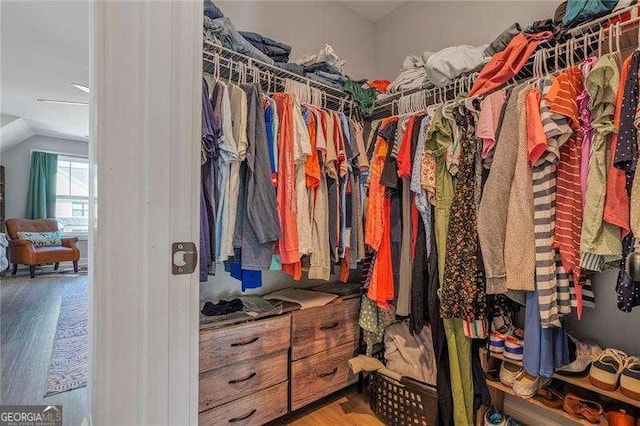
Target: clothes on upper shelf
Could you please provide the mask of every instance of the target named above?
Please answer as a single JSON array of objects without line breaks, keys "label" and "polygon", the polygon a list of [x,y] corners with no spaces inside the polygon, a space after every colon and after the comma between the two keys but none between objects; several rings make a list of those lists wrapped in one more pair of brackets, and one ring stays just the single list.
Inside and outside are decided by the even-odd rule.
[{"label": "clothes on upper shelf", "polygon": [[239,53],[261,61],[271,65],[275,61],[255,47],[238,32],[229,18],[223,17],[212,19],[208,16],[204,16],[204,35],[205,39]]},{"label": "clothes on upper shelf", "polygon": [[485,54],[488,45],[477,46],[461,45],[459,46],[447,47],[431,55],[426,62],[426,74],[430,82],[439,87],[443,87],[452,83],[454,79],[463,74],[471,72],[477,69],[491,58]]},{"label": "clothes on upper shelf", "polygon": [[517,75],[535,50],[540,42],[546,40],[552,36],[551,32],[546,31],[538,33],[530,34],[521,33],[515,36],[509,43],[503,51],[496,54],[491,59],[482,69],[477,77],[469,94],[471,96],[485,94],[497,89]]},{"label": "clothes on upper shelf", "polygon": [[581,0],[568,0],[565,13],[562,22],[563,26],[568,27],[590,20],[609,13],[616,7],[618,0],[591,0],[587,1]]},{"label": "clothes on upper shelf", "polygon": [[254,32],[239,31],[239,34],[255,47],[270,58],[275,62],[283,62],[285,63],[289,61],[289,56],[291,52],[291,47],[283,43]]},{"label": "clothes on upper shelf", "polygon": [[328,280],[334,264],[341,263],[342,273],[346,278],[364,257],[363,192],[365,188],[361,183],[368,171],[362,126],[342,113],[321,109],[311,105],[303,105],[291,94],[277,92],[267,97],[257,84],[237,85],[214,80],[206,76],[203,80],[202,185],[201,198],[200,278],[204,283],[216,270],[216,263],[225,262],[225,270],[242,282],[242,291],[262,286],[262,270],[281,270],[298,280],[302,277],[302,263],[308,264],[309,278]]}]

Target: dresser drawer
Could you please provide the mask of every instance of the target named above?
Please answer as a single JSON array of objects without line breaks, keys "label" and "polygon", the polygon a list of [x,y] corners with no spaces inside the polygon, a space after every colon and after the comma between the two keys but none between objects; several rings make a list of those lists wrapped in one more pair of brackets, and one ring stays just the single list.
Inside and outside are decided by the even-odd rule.
[{"label": "dresser drawer", "polygon": [[352,342],[306,358],[292,363],[291,374],[292,387],[291,392],[291,409],[296,410],[327,395],[345,387],[358,379],[351,371],[347,361],[352,358],[357,348],[357,342]]},{"label": "dresser drawer", "polygon": [[199,425],[204,426],[213,426],[228,425],[235,426],[262,425],[277,418],[282,416],[287,413],[288,381],[274,386],[245,397],[204,412],[199,414]]},{"label": "dresser drawer", "polygon": [[359,337],[358,319],[359,315],[359,298],[353,298],[338,304],[331,304],[321,307],[297,311],[292,314],[292,359],[296,360],[319,353],[346,343],[357,341]]},{"label": "dresser drawer", "polygon": [[199,383],[199,411],[201,412],[256,392],[265,388],[270,387],[288,380],[288,352],[283,352],[272,356],[258,358],[228,367],[221,368],[201,373]]},{"label": "dresser drawer", "polygon": [[209,330],[201,330],[200,335],[199,371],[202,372],[249,360],[257,357],[287,350],[290,345],[290,315],[283,315],[274,318],[259,320],[235,326]]}]

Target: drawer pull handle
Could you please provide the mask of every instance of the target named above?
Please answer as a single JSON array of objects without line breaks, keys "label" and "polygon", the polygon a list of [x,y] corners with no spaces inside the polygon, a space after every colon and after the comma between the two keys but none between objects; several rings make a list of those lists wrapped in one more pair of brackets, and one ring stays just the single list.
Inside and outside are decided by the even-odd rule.
[{"label": "drawer pull handle", "polygon": [[254,415],[256,413],[257,409],[254,409],[246,415],[241,417],[235,418],[230,419],[228,422],[230,423],[234,423],[242,421],[247,419]]},{"label": "drawer pull handle", "polygon": [[243,346],[248,345],[254,343],[259,340],[259,337],[257,336],[252,339],[248,341],[244,342],[237,343],[233,343],[229,346],[234,347]]},{"label": "drawer pull handle", "polygon": [[256,376],[256,372],[253,372],[245,378],[241,379],[237,379],[231,380],[227,383],[229,384],[232,384],[241,383],[251,379]]},{"label": "drawer pull handle", "polygon": [[337,328],[340,323],[338,322],[336,322],[330,325],[324,325],[320,327],[320,330],[324,330],[323,331],[332,329]]},{"label": "drawer pull handle", "polygon": [[319,374],[318,377],[323,378],[333,376],[338,371],[338,367],[335,367],[331,372]]}]

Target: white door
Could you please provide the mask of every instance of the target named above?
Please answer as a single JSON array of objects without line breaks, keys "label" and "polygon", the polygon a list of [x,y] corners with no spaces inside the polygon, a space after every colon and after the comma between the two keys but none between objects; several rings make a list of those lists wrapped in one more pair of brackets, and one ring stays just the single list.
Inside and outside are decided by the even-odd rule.
[{"label": "white door", "polygon": [[90,260],[92,284],[90,328],[91,332],[89,412],[94,425],[184,425],[197,423],[198,337],[199,286],[197,272],[190,275],[171,275],[171,243],[181,241],[199,242],[199,152],[201,128],[202,2],[166,1],[115,2],[102,1],[92,5],[91,127],[90,157],[97,170],[97,220],[93,220]]}]

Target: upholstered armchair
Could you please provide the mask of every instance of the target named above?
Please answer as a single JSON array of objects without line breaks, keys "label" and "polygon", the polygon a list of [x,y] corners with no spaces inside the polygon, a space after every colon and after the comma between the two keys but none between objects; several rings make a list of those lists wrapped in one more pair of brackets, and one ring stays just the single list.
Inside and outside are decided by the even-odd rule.
[{"label": "upholstered armchair", "polygon": [[60,262],[68,261],[73,262],[74,272],[78,272],[78,262],[80,258],[80,252],[77,246],[78,238],[61,238],[61,245],[57,246],[36,246],[31,240],[19,239],[18,232],[33,232],[37,233],[48,232],[53,232],[58,230],[58,224],[56,220],[52,219],[26,220],[28,219],[7,219],[6,224],[7,232],[9,236],[9,261],[13,264],[12,275],[15,275],[19,264],[29,265],[31,278],[35,278],[35,267],[38,265],[52,263],[54,264],[54,270],[57,270]]}]

